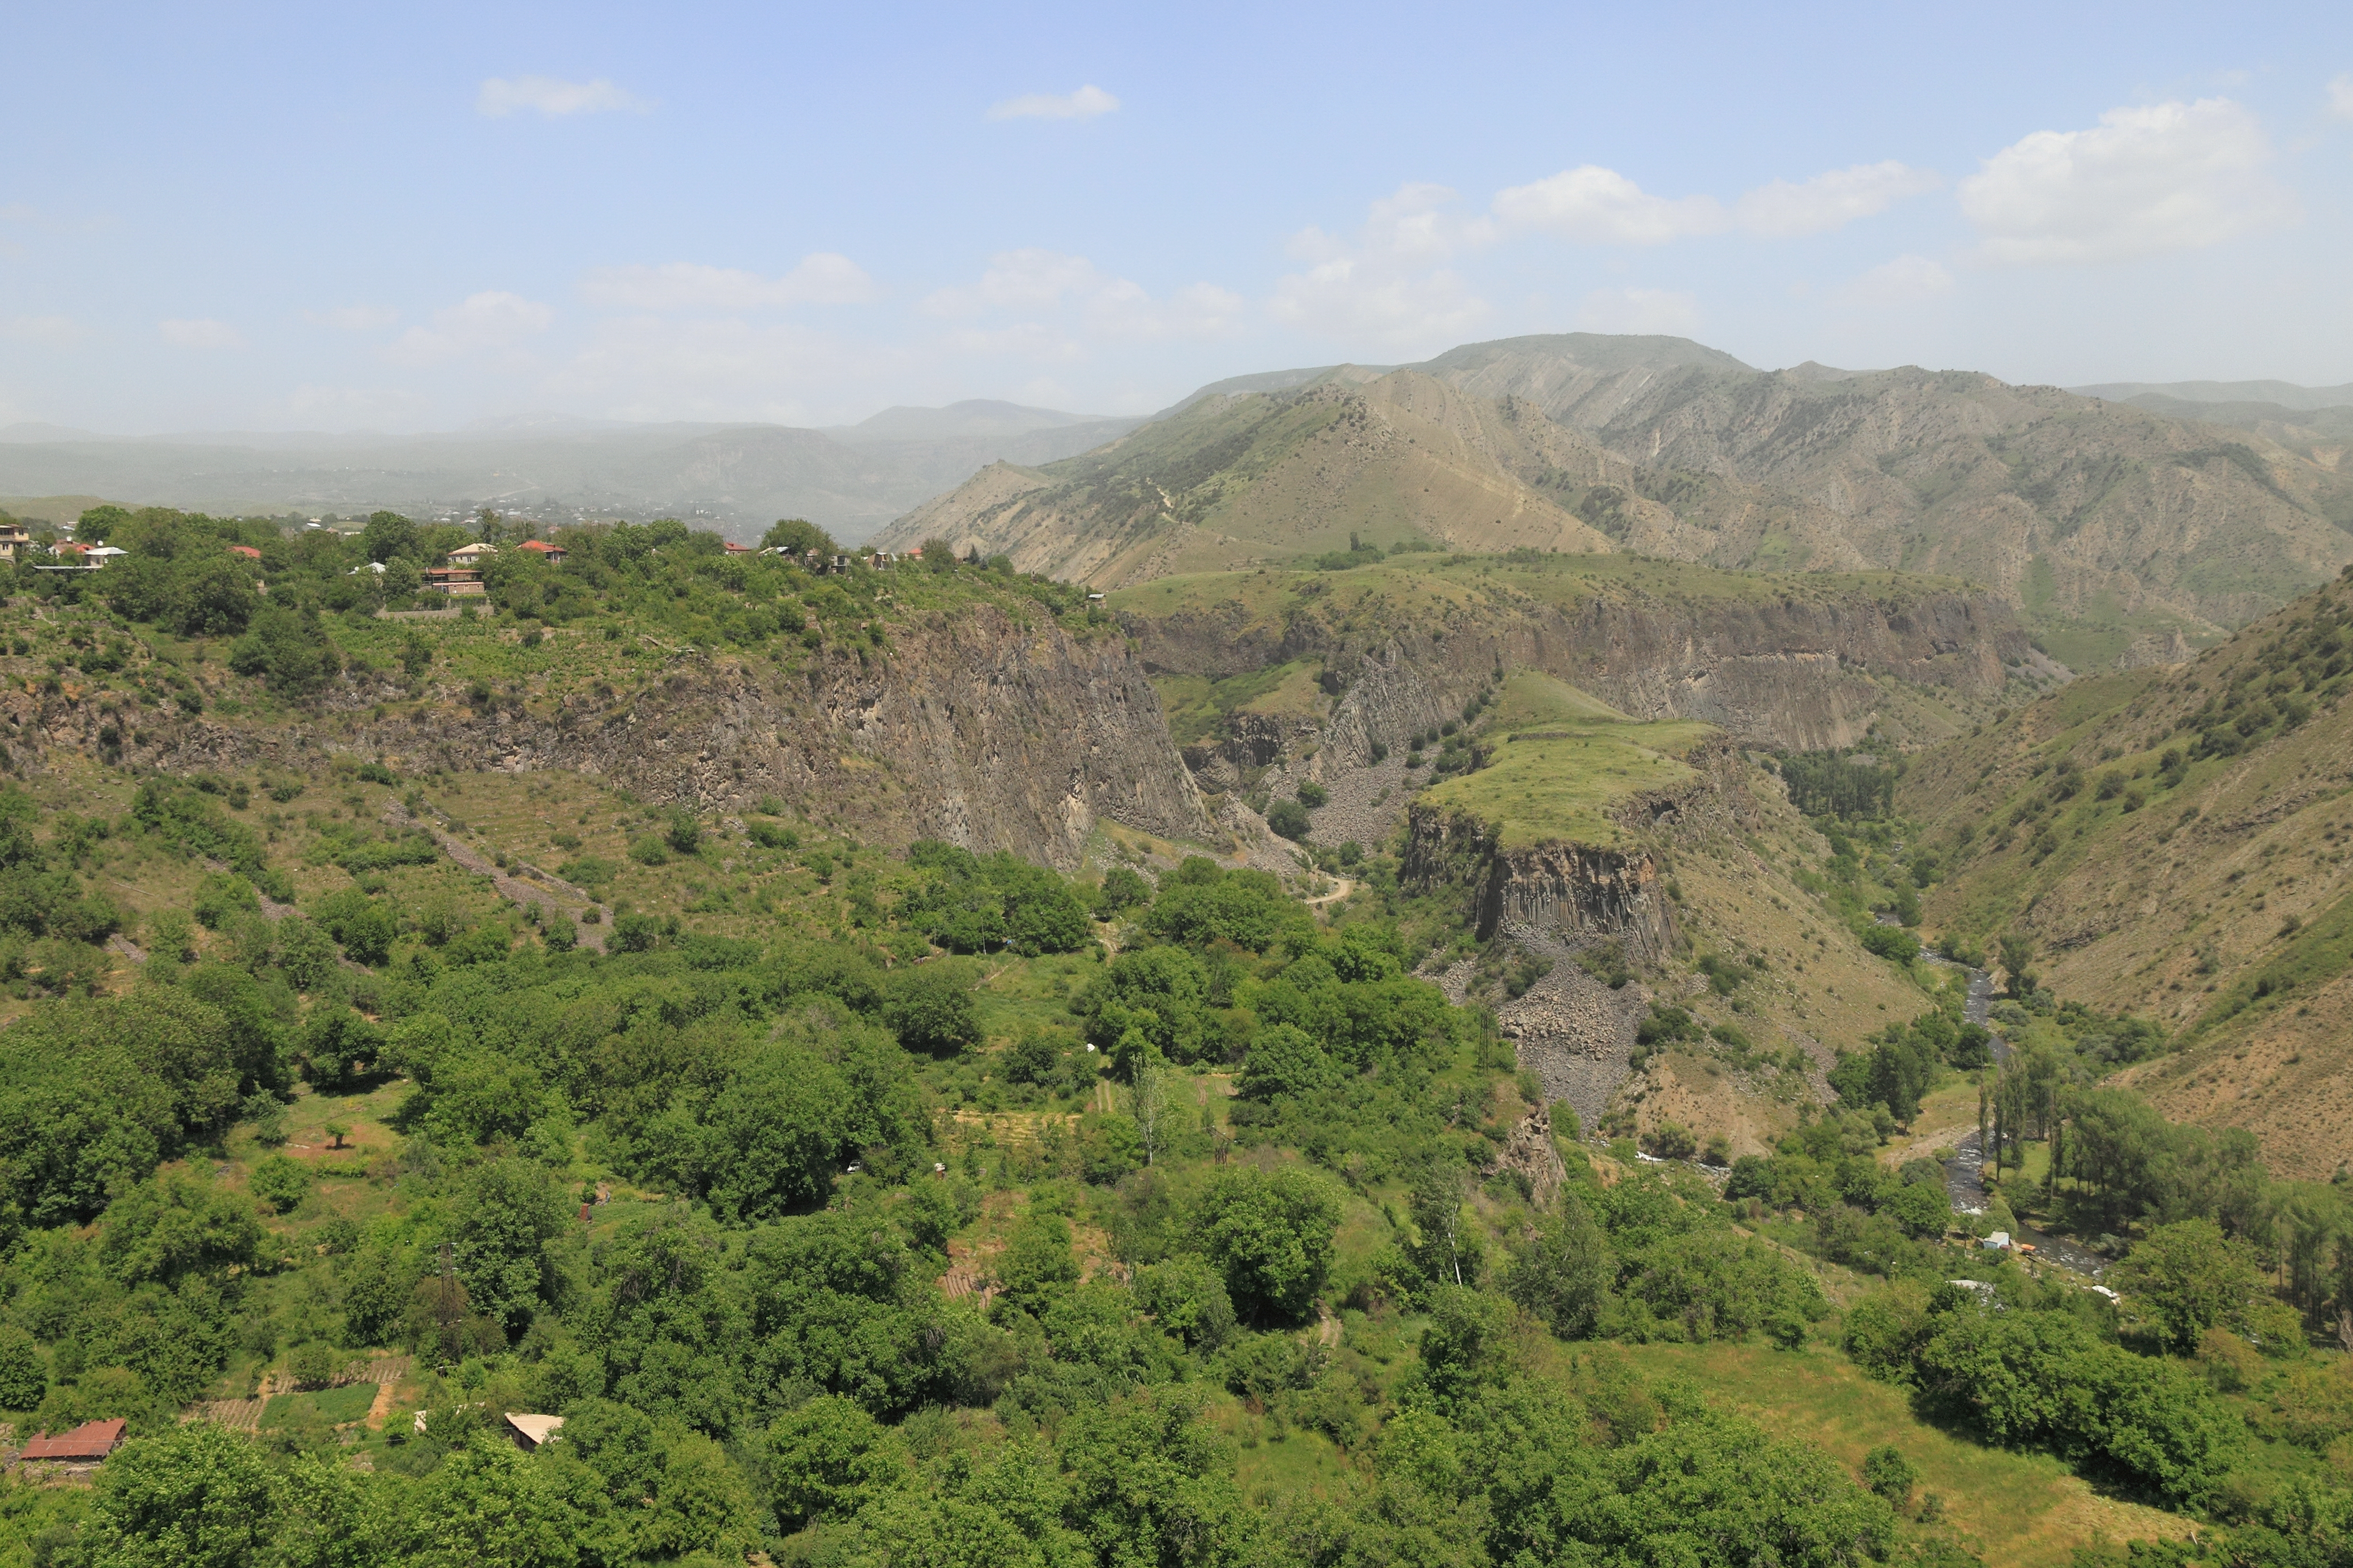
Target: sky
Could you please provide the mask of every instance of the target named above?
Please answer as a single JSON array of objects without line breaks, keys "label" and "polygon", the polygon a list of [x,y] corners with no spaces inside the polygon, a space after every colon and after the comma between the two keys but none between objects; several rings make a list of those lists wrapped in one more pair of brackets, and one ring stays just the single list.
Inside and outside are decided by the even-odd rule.
[{"label": "sky", "polygon": [[11,87],[0,145],[0,420],[105,431],[442,429],[554,413],[591,418],[849,424],[887,406],[990,397],[1096,414],[1149,413],[1208,380],[1292,365],[1414,361],[1461,342],[1550,331],[1659,331],[1692,337],[1755,363],[1971,368],[2022,383],[2274,378],[2317,385],[2353,382],[2353,5],[2300,5],[1412,6],[376,5],[46,6],[0,0]]}]

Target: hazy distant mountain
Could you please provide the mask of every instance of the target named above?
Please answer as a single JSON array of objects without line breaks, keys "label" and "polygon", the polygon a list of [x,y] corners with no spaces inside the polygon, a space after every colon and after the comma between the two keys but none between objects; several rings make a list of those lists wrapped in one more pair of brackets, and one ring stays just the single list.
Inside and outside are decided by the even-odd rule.
[{"label": "hazy distant mountain", "polygon": [[990,439],[1097,426],[1108,433],[1095,437],[1098,441],[1141,423],[1141,419],[1072,414],[994,400],[965,400],[939,408],[892,406],[854,426],[829,427],[824,433],[852,444]]},{"label": "hazy distant mountain", "polygon": [[2267,380],[2239,382],[2193,381],[2164,384],[2120,383],[2072,387],[2067,390],[2087,397],[2132,402],[2152,395],[2194,404],[2260,403],[2304,412],[2353,404],[2353,384],[2318,388]]},{"label": "hazy distant mountain", "polygon": [[556,516],[576,509],[620,516],[702,515],[737,537],[753,538],[778,516],[807,516],[850,543],[993,462],[1043,463],[1093,447],[1134,426],[1136,421],[974,401],[942,409],[892,408],[854,427],[826,431],[773,426],[701,423],[633,425],[541,414],[510,416],[453,432],[416,435],[204,432],[129,439],[41,425],[0,428],[0,495],[97,494],[122,502],[236,513],[361,512],[382,507],[426,514],[490,505]]}]

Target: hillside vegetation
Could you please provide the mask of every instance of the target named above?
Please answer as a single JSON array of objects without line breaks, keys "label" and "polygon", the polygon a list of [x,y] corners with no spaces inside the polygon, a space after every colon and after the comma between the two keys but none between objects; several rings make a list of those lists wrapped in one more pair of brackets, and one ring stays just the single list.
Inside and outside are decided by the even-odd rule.
[{"label": "hillside vegetation", "polygon": [[2130,671],[2074,683],[1991,726],[1913,760],[1896,796],[1900,811],[1924,823],[1943,879],[1926,900],[1932,925],[1981,943],[2005,931],[2027,935],[2049,984],[2101,1007],[2146,1013],[2176,1037],[2179,1052],[2137,1070],[2139,1084],[2173,1115],[2211,1125],[2250,1127],[2289,1169],[2325,1177],[2348,1159],[2346,1071],[2353,908],[2344,864],[2353,843],[2353,719],[2342,699],[2353,674],[2353,586],[2340,582],[2300,600],[2182,667]]},{"label": "hillside vegetation", "polygon": [[[102,572],[7,580],[0,837],[0,1414],[20,1436],[121,1417],[131,1440],[90,1478],[33,1468],[0,1484],[0,1556],[29,1563],[583,1568],[669,1563],[1166,1565],[1915,1564],[2221,1560],[2303,1568],[2345,1539],[2353,1426],[2353,1206],[2245,1132],[2169,1123],[2113,1073],[2293,1016],[2342,933],[2316,912],[2177,1026],[2031,956],[2070,850],[2189,790],[2232,824],[2340,793],[2344,752],[2291,752],[2336,721],[2348,605],[2333,586],[2188,669],[2064,685],[1954,585],[1890,575],[1752,577],[1627,555],[1347,549],[1311,568],[1169,577],[1094,602],[1079,587],[936,552],[886,571],[739,555],[677,523],[567,531],[560,568],[503,549],[475,614],[406,621],[421,570],[459,540],[385,513],[355,540],[154,511],[86,520],[131,552]],[[1998,1041],[1924,932],[2006,955]],[[1837,724],[1839,745],[1773,749],[1675,707],[1708,689],[1746,724]],[[1987,1152],[1985,1213],[1956,1214],[1938,1160],[1971,1134]],[[1947,747],[1908,757],[1872,715],[1937,715]],[[2326,865],[2280,849],[2263,886],[2318,899]],[[562,1415],[560,1436],[525,1452],[507,1415]],[[2045,1254],[1988,1251],[1979,1234],[2033,1226]],[[1179,762],[1145,664],[1190,739]]]}]

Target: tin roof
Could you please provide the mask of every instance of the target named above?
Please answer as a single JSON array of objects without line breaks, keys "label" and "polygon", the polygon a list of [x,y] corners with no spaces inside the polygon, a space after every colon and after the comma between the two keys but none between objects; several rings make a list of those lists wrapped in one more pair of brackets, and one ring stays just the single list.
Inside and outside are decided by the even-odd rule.
[{"label": "tin roof", "polygon": [[27,1460],[103,1460],[121,1443],[126,1422],[121,1418],[90,1421],[57,1436],[40,1434],[28,1442],[19,1458]]}]

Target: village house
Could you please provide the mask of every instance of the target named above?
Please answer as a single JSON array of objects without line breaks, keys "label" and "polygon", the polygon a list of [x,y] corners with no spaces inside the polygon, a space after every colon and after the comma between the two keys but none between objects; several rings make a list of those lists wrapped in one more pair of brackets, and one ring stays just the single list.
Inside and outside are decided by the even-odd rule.
[{"label": "village house", "polygon": [[487,542],[476,542],[460,546],[448,552],[448,561],[454,566],[478,566],[489,557],[498,552],[497,547]]},{"label": "village house", "polygon": [[0,522],[0,560],[15,561],[32,548],[32,539],[29,531],[20,522]]},{"label": "village house", "polygon": [[486,595],[487,590],[480,572],[469,567],[427,568],[423,574],[426,588],[452,597]]},{"label": "village house", "polygon": [[528,1452],[537,1448],[556,1436],[565,1424],[565,1417],[552,1415],[510,1412],[503,1416],[511,1437],[517,1447]]},{"label": "village house", "polygon": [[100,1464],[122,1444],[126,1422],[121,1417],[88,1422],[58,1435],[39,1434],[28,1442],[18,1456],[20,1462],[80,1466]]},{"label": "village house", "polygon": [[227,547],[230,553],[238,557],[258,562],[262,558],[261,552],[258,548],[241,544],[233,544]]},{"label": "village house", "polygon": [[539,554],[552,564],[560,564],[567,556],[568,551],[561,546],[534,539],[522,542],[516,548]]}]

